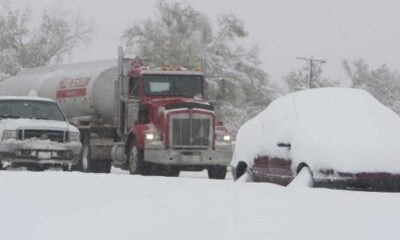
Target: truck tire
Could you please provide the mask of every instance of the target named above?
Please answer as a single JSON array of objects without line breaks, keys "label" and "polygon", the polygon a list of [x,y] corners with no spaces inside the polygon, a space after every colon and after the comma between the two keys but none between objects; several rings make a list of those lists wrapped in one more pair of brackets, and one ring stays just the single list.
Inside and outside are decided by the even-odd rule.
[{"label": "truck tire", "polygon": [[73,166],[73,170],[83,172],[89,172],[89,163],[90,153],[89,146],[86,142],[85,144],[84,142],[82,150],[81,158],[75,166]]},{"label": "truck tire", "polygon": [[82,150],[81,157],[78,163],[74,166],[73,165],[73,170],[83,172],[90,172],[91,165],[90,162],[91,155],[90,152],[90,133],[86,131],[82,131],[81,136]]},{"label": "truck tire", "polygon": [[213,166],[208,168],[208,177],[211,179],[225,179],[227,171],[227,167],[225,166]]},{"label": "truck tire", "polygon": [[150,168],[145,164],[143,159],[144,155],[142,150],[138,150],[137,148],[135,139],[133,139],[130,144],[129,148],[128,149],[127,160],[128,164],[129,172],[131,175],[135,175],[139,174],[144,175],[151,175]]}]

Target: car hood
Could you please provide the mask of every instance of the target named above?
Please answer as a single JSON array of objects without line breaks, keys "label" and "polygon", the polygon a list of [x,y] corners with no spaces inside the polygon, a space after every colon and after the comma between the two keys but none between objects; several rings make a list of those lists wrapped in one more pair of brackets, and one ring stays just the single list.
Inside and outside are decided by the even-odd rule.
[{"label": "car hood", "polygon": [[69,124],[68,122],[60,121],[49,120],[27,119],[1,119],[0,122],[0,130],[7,130],[28,129],[26,128],[33,129],[57,129],[67,131],[77,131],[77,129]]}]

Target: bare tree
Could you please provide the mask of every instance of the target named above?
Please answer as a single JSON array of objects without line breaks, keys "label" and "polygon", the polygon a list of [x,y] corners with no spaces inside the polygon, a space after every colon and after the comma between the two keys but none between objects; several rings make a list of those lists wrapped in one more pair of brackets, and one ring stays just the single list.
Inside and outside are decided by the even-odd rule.
[{"label": "bare tree", "polygon": [[[293,70],[288,74],[282,77],[286,83],[288,87],[289,92],[305,89],[309,87],[308,85],[310,69],[310,65],[306,64],[302,69]],[[313,63],[312,72],[312,79],[311,86],[312,88],[331,87],[340,86],[340,81],[324,78],[322,74],[323,73],[322,66],[319,64]]]},{"label": "bare tree", "polygon": [[358,59],[351,62],[344,60],[342,63],[346,74],[352,83],[352,87],[357,88],[364,89],[370,93],[382,103],[396,112],[400,114],[400,74],[398,71],[389,69],[387,65],[383,65],[375,69],[371,68],[363,59]]},{"label": "bare tree", "polygon": [[201,66],[206,75],[208,82],[208,95],[211,100],[218,101],[217,107],[220,118],[225,121],[231,130],[237,130],[241,124],[266,107],[276,96],[275,91],[269,91],[272,87],[268,75],[260,66],[261,62],[259,56],[260,48],[254,47],[249,49],[240,45],[240,40],[248,36],[244,22],[232,14],[221,15],[218,19],[218,26],[213,26],[208,16],[185,3],[168,3],[164,1],[159,1],[156,6],[158,15],[153,19],[149,19],[143,22],[139,22],[126,29],[122,38],[125,44],[125,48],[137,55],[150,60],[155,65],[166,65]]},{"label": "bare tree", "polygon": [[65,57],[71,54],[74,49],[80,45],[89,42],[92,28],[80,15],[58,8],[48,8],[42,12],[39,26],[35,28],[30,25],[33,18],[33,11],[28,7],[21,9],[15,9],[8,2],[3,2],[0,8],[0,75],[7,76],[11,76],[16,74],[20,68],[35,67],[55,63],[62,62]]}]

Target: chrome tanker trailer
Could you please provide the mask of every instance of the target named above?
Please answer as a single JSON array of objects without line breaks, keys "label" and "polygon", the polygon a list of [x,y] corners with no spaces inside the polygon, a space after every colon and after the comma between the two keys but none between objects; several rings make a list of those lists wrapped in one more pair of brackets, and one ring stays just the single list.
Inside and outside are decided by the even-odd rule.
[{"label": "chrome tanker trailer", "polygon": [[0,96],[8,95],[23,96],[35,95],[52,99],[58,102],[72,124],[81,131],[81,141],[83,145],[82,157],[78,170],[94,172],[110,172],[111,165],[130,170],[131,174],[155,175],[178,175],[180,170],[208,170],[210,178],[225,178],[226,168],[230,161],[232,152],[230,135],[222,124],[217,121],[214,109],[204,98],[204,78],[202,72],[180,68],[164,68],[150,69],[144,66],[138,58],[132,59],[124,58],[121,48],[118,60],[113,60],[59,65],[22,70],[18,75],[0,82]]}]

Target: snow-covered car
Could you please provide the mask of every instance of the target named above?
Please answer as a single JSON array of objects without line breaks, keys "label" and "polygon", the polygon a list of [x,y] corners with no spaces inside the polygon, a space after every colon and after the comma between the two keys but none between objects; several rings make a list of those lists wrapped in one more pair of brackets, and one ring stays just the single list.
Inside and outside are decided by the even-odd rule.
[{"label": "snow-covered car", "polygon": [[23,166],[33,170],[43,170],[50,167],[60,167],[66,170],[71,170],[78,162],[81,156],[82,147],[79,130],[67,122],[63,113],[55,102],[49,99],[34,97],[0,97],[0,168],[17,167]]},{"label": "snow-covered car", "polygon": [[362,90],[346,88],[322,88],[306,90],[289,94],[274,101],[261,113],[243,125],[239,130],[231,166],[234,179],[238,179],[246,173],[247,178],[259,182],[270,182],[286,186],[300,173],[315,187],[328,187],[344,189],[355,189],[377,191],[400,191],[400,117],[391,110],[384,106],[368,93]]}]

